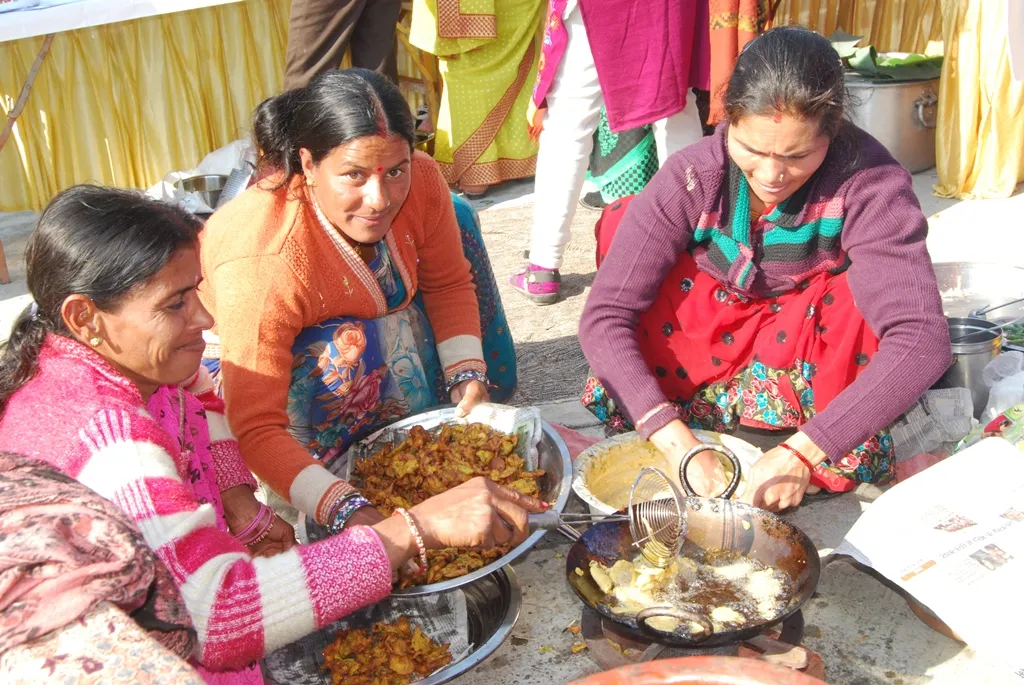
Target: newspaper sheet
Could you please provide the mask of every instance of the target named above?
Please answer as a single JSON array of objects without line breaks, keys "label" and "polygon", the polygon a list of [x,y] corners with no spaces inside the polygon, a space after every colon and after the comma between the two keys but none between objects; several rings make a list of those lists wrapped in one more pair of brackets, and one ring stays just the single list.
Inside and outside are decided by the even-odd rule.
[{"label": "newspaper sheet", "polygon": [[903,415],[890,426],[890,430],[896,461],[904,461],[925,452],[951,453],[959,441],[970,432],[975,422],[973,418],[974,407],[970,391],[964,387],[928,391]]},{"label": "newspaper sheet", "polygon": [[871,567],[907,591],[927,607],[982,656],[1008,667],[1008,681],[1024,680],[1024,651],[1021,647],[1024,630],[1024,514],[1024,454],[1002,438],[989,438],[935,465],[887,491],[866,510],[836,551]]}]

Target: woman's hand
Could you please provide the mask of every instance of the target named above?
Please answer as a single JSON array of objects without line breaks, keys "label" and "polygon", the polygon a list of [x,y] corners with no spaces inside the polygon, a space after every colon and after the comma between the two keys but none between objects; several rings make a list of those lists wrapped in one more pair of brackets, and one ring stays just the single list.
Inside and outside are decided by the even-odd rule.
[{"label": "woman's hand", "polygon": [[[668,475],[682,492],[683,488],[679,474],[679,467],[685,454],[691,449],[702,443],[681,420],[676,419],[652,434],[650,440],[668,460]],[[691,461],[687,470],[687,477],[695,492],[701,496],[713,496],[722,492],[728,484],[725,475],[725,470],[714,451],[704,451],[696,455]]]},{"label": "woman's hand", "polygon": [[[240,485],[222,491],[221,498],[229,530],[234,536],[245,530],[255,517],[259,515],[262,506],[248,485]],[[247,547],[253,556],[270,556],[288,550],[296,543],[294,528],[275,514],[269,534],[261,542]]]},{"label": "woman's hand", "polygon": [[[772,511],[781,511],[800,504],[808,487],[811,473],[805,464],[785,448],[780,446],[767,451],[754,465],[748,476],[746,485],[742,499],[752,505]],[[826,455],[802,432],[785,441],[816,466],[826,459]]]},{"label": "woman's hand", "polygon": [[295,533],[292,526],[275,514],[271,528],[266,538],[255,544],[248,546],[250,553],[255,557],[269,557],[286,551],[296,544]]},{"label": "woman's hand", "polygon": [[539,142],[539,138],[543,128],[543,123],[546,113],[547,107],[542,107],[537,110],[534,116],[533,122],[527,122],[527,127],[528,139],[532,142]]},{"label": "woman's hand", "polygon": [[485,384],[477,380],[469,380],[461,383],[452,388],[450,393],[451,401],[457,405],[455,413],[457,417],[465,417],[477,404],[489,402],[489,393]]},{"label": "woman's hand", "polygon": [[[528,536],[527,513],[542,513],[548,506],[539,501],[481,477],[478,477],[413,507],[409,512],[417,526],[427,548],[466,547],[490,548],[497,545],[518,544]],[[372,527],[384,545],[393,570],[397,570],[417,555],[416,544],[409,527],[402,517],[394,516]]]},{"label": "woman's hand", "polygon": [[548,507],[538,500],[497,484],[483,477],[478,477],[432,498],[412,508],[410,512],[420,529],[426,548],[466,547],[489,548],[522,542],[528,535],[527,513],[541,513]]}]

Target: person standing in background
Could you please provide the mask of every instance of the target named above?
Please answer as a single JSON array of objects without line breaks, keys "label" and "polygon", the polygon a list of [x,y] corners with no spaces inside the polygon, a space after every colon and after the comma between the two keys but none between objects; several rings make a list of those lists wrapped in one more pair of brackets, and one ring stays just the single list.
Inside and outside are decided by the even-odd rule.
[{"label": "person standing in background", "polygon": [[530,94],[537,73],[545,0],[494,0],[467,13],[459,0],[414,0],[410,36],[412,45],[437,57],[443,84],[443,92],[435,137],[434,155],[447,182],[471,197],[483,195],[489,187],[504,181],[534,176],[538,146],[523,123],[530,101]]},{"label": "person standing in background", "polygon": [[539,136],[540,146],[536,170],[534,215],[528,264],[510,278],[511,286],[537,304],[552,304],[559,299],[561,261],[584,180],[602,107],[606,105],[610,131],[618,132],[653,123],[657,152],[661,165],[674,152],[701,139],[703,132],[692,88],[708,89],[709,75],[709,0],[662,0],[644,2],[617,0],[552,0],[546,24],[542,58],[528,116],[532,134]]},{"label": "person standing in background", "polygon": [[395,49],[395,32],[401,9],[401,0],[291,0],[283,91],[306,86],[318,74],[339,67],[347,51],[351,50],[352,66],[373,70],[385,75],[397,85],[398,77]]}]

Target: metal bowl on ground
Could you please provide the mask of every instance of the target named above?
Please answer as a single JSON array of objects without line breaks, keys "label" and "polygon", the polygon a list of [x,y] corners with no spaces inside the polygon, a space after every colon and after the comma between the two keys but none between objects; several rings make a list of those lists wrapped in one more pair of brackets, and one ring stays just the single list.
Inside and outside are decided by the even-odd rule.
[{"label": "metal bowl on ground", "polygon": [[[551,511],[563,512],[570,494],[572,478],[572,463],[565,443],[551,425],[542,421],[543,434],[538,445],[538,466],[546,472],[538,482],[541,490],[540,499],[551,504]],[[497,560],[467,575],[445,581],[395,590],[393,596],[420,596],[451,590],[468,584],[504,567],[529,551],[545,534],[546,530],[537,530],[522,543]],[[445,407],[405,418],[390,425],[388,429],[406,430],[416,426],[421,426],[428,430],[438,427],[443,423],[458,422],[454,407]],[[316,541],[328,537],[328,530],[307,516],[300,527],[300,540],[304,537],[310,541]],[[341,476],[347,460],[338,457],[328,468],[336,475]]]},{"label": "metal bowl on ground", "polygon": [[[470,649],[460,658],[423,679],[416,681],[416,685],[438,685],[449,682],[476,667],[493,654],[510,634],[519,617],[522,603],[522,590],[515,571],[510,567],[505,567],[456,590],[465,606],[465,634]],[[426,620],[434,620],[444,634],[432,634],[428,622],[423,622],[425,607],[409,608],[425,600],[394,597],[348,616],[341,622],[313,633],[267,656],[263,669],[268,685],[329,685],[330,677],[324,666],[323,650],[334,641],[338,628],[361,628],[368,631],[377,621],[392,621],[404,615],[414,624],[423,627],[431,638],[439,642],[447,642],[452,638],[453,622],[451,613],[441,620],[433,613]],[[453,607],[461,603],[456,595],[441,596],[436,594],[435,599],[448,599]]]},{"label": "metal bowl on ground", "polygon": [[[964,262],[945,262],[934,265],[945,316],[950,317],[968,317],[972,311],[986,307],[1001,304],[1024,297],[1024,268],[995,264]],[[1005,323],[1024,315],[1024,301],[995,310],[983,318],[1000,323]]]},{"label": "metal bowl on ground", "polygon": [[[650,466],[669,472],[673,471],[661,453],[648,441],[635,432],[631,432],[610,438],[594,445],[579,454],[573,463],[573,490],[588,506],[591,513],[609,515],[625,507],[628,503],[630,488],[642,468]],[[719,444],[734,452],[741,465],[741,481],[735,497],[741,497],[745,484],[744,475],[763,454],[762,450],[747,442],[733,436],[700,430],[693,430],[697,438],[708,444]]]},{"label": "metal bowl on ground", "polygon": [[466,597],[469,640],[473,647],[468,656],[447,666],[423,680],[417,681],[419,685],[439,685],[450,681],[479,665],[491,655],[509,636],[518,619],[521,610],[522,596],[521,587],[515,572],[510,566],[506,566],[460,589]]},{"label": "metal bowl on ground", "polygon": [[190,177],[177,182],[177,187],[185,193],[196,193],[211,210],[216,207],[228,178],[224,175],[209,174]]}]

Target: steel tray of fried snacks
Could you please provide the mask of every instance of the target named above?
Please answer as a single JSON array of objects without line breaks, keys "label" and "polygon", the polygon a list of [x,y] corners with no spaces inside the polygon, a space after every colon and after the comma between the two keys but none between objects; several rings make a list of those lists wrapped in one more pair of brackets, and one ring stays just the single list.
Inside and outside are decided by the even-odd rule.
[{"label": "steel tray of fried snacks", "polygon": [[[567,448],[560,436],[547,422],[542,422],[543,433],[538,446],[538,467],[546,472],[539,480],[540,499],[551,504],[554,511],[563,512],[571,490],[572,466]],[[463,421],[455,416],[453,407],[445,407],[405,418],[385,428],[368,444],[364,441],[355,444],[348,450],[348,456],[357,460],[371,456],[385,446],[401,441],[413,426],[420,426],[429,431],[439,428],[444,423],[458,423]],[[392,596],[418,596],[447,591],[469,584],[513,562],[532,548],[544,535],[546,531],[538,530],[530,535],[525,541],[497,559],[468,574],[439,582],[393,590]],[[304,533],[310,542],[328,538],[328,530],[307,516],[300,527],[300,538]],[[329,469],[336,475],[343,476],[338,470],[343,469],[346,460],[339,459],[329,465]]]}]

